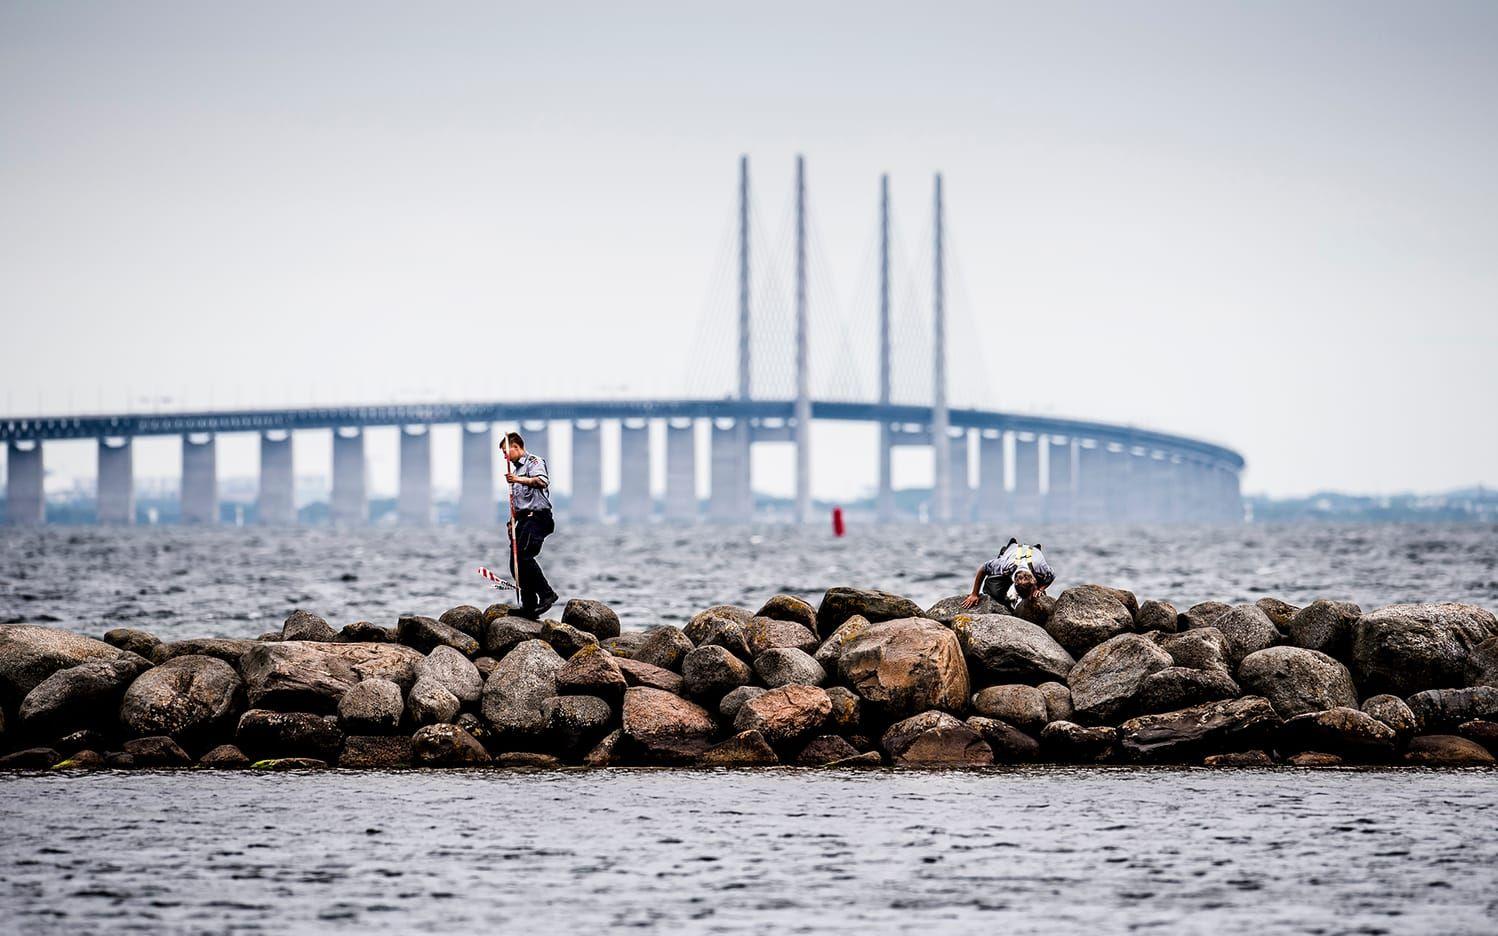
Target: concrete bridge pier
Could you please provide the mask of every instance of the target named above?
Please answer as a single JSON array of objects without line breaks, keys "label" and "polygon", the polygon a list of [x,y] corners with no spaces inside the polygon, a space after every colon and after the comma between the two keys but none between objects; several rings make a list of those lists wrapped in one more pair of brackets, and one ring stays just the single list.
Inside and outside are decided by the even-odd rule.
[{"label": "concrete bridge pier", "polygon": [[[550,424],[544,420],[528,420],[521,423],[520,430],[525,441],[525,447],[527,452],[538,456],[544,459],[548,458]],[[551,468],[548,460],[548,471]]]},{"label": "concrete bridge pier", "polygon": [[948,493],[951,519],[960,522],[972,521],[974,514],[974,490],[970,480],[969,467],[969,432],[965,429],[953,429],[948,431]]},{"label": "concrete bridge pier", "polygon": [[45,505],[43,443],[39,441],[23,442],[11,441],[7,447],[7,515],[9,524],[17,526],[35,526],[45,523]]},{"label": "concrete bridge pier", "polygon": [[721,522],[741,522],[749,518],[744,508],[747,499],[742,489],[748,473],[746,458],[748,446],[742,443],[748,428],[747,420],[715,419],[712,424],[711,441],[711,488],[709,498],[709,518]]},{"label": "concrete bridge pier", "polygon": [[257,505],[257,524],[267,526],[290,526],[295,524],[293,452],[292,434],[288,431],[261,432],[259,460],[260,469]]},{"label": "concrete bridge pier", "polygon": [[1012,516],[1017,523],[1032,524],[1041,520],[1042,508],[1040,493],[1039,440],[1033,433],[1016,433],[1014,437],[1014,487],[1012,501],[1013,507]]},{"label": "concrete bridge pier", "polygon": [[892,426],[887,420],[881,420],[879,427],[878,456],[878,488],[876,498],[876,518],[878,522],[884,523],[893,522],[895,515],[894,498],[892,484],[892,453],[894,445]]},{"label": "concrete bridge pier", "polygon": [[397,518],[400,525],[411,527],[429,526],[432,522],[433,502],[431,482],[431,432],[429,426],[404,426],[399,429],[399,488],[397,500]]},{"label": "concrete bridge pier", "polygon": [[1073,489],[1074,505],[1073,515],[1077,522],[1088,524],[1098,524],[1104,521],[1104,462],[1106,455],[1104,444],[1096,440],[1085,440],[1078,443]]},{"label": "concrete bridge pier", "polygon": [[1047,492],[1045,498],[1045,521],[1051,524],[1072,522],[1074,501],[1073,490],[1073,461],[1074,443],[1070,438],[1059,436],[1047,436],[1046,440],[1047,452]]},{"label": "concrete bridge pier", "polygon": [[1102,490],[1102,521],[1110,524],[1125,522],[1129,479],[1129,450],[1114,443],[1100,445],[1103,453],[1100,461]]},{"label": "concrete bridge pier", "polygon": [[1234,524],[1241,523],[1243,519],[1243,512],[1241,492],[1241,480],[1237,472],[1220,464],[1215,467],[1220,491],[1222,516],[1224,522]]},{"label": "concrete bridge pier", "polygon": [[696,487],[696,440],[695,423],[691,420],[669,420],[666,426],[666,485],[664,511],[668,520],[689,521],[696,519],[698,509]]},{"label": "concrete bridge pier", "polygon": [[363,428],[350,430],[333,429],[333,481],[330,502],[330,518],[333,526],[348,527],[367,525],[369,517],[366,474],[365,441]]},{"label": "concrete bridge pier", "polygon": [[97,507],[97,523],[108,525],[129,525],[135,522],[135,508],[133,478],[133,447],[131,438],[115,439],[101,437],[98,441],[98,462],[96,499]]},{"label": "concrete bridge pier", "polygon": [[650,460],[649,423],[643,420],[626,420],[620,426],[620,487],[618,499],[618,510],[620,521],[624,523],[647,523],[653,512],[650,485],[651,464]]},{"label": "concrete bridge pier", "polygon": [[[494,466],[495,442],[491,425],[485,424],[480,427],[461,426],[461,467],[458,519],[459,525],[472,527],[493,526],[497,521]],[[531,451],[530,436],[526,433],[527,451]]]},{"label": "concrete bridge pier", "polygon": [[1005,487],[1005,466],[1003,434],[997,430],[990,429],[979,432],[979,477],[977,489],[976,515],[979,520],[992,522],[1004,519],[1007,512],[1007,493]]},{"label": "concrete bridge pier", "polygon": [[572,488],[569,512],[570,519],[578,523],[600,523],[603,518],[601,439],[601,428],[596,421],[574,421],[571,426],[572,466]]},{"label": "concrete bridge pier", "polygon": [[208,434],[198,437],[186,433],[182,438],[182,467],[180,500],[181,522],[185,524],[216,525],[219,520],[216,468],[216,436]]}]

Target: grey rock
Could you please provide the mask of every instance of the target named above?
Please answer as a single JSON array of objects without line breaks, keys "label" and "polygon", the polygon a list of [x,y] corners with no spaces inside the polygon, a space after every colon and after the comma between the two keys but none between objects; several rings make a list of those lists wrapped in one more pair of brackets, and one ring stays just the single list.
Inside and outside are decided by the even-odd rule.
[{"label": "grey rock", "polygon": [[543,702],[542,711],[548,722],[548,729],[552,738],[562,749],[570,751],[591,748],[608,732],[613,722],[613,711],[608,703],[600,697],[573,695],[554,697]]},{"label": "grey rock", "polygon": [[1399,742],[1403,744],[1418,731],[1419,727],[1415,715],[1403,699],[1393,695],[1381,694],[1364,700],[1361,707],[1362,711],[1394,730]]},{"label": "grey rock", "polygon": [[405,705],[400,687],[387,679],[373,678],[360,681],[344,693],[337,706],[339,721],[345,732],[351,735],[383,735],[393,733],[398,728]]},{"label": "grey rock", "polygon": [[284,621],[281,633],[281,640],[330,641],[336,640],[336,633],[324,618],[304,610],[296,609]]},{"label": "grey rock", "polygon": [[1173,712],[1144,715],[1126,721],[1118,728],[1122,753],[1136,760],[1197,762],[1206,755],[1261,747],[1280,727],[1281,721],[1267,700],[1256,696],[1245,697],[1195,706]]},{"label": "grey rock", "polygon": [[989,746],[995,763],[1007,764],[1028,762],[1036,759],[1040,752],[1040,743],[1036,738],[1003,720],[981,716],[971,716],[965,720],[966,725],[977,733]]},{"label": "grey rock", "polygon": [[108,660],[118,659],[123,651],[107,643],[63,630],[23,624],[19,625],[0,625],[0,704],[12,712],[34,688],[54,672],[95,659]]},{"label": "grey rock", "polygon": [[1205,601],[1192,606],[1178,615],[1178,629],[1182,631],[1203,627],[1212,626],[1219,617],[1232,609],[1231,605],[1218,601]]},{"label": "grey rock", "polygon": [[1036,734],[1050,721],[1045,694],[1035,687],[1019,684],[1008,684],[985,688],[973,696],[972,709],[980,716],[990,719],[999,719],[1027,734]]},{"label": "grey rock", "polygon": [[1318,599],[1298,611],[1284,627],[1289,642],[1296,646],[1321,652],[1336,658],[1346,658],[1350,651],[1353,631],[1363,612],[1357,604]]},{"label": "grey rock", "polygon": [[49,740],[83,729],[112,730],[116,722],[120,701],[128,686],[152,664],[134,653],[125,652],[115,659],[94,659],[54,672],[29,692],[19,707],[16,720],[19,727],[27,736],[40,740]]},{"label": "grey rock", "polygon": [[1485,686],[1458,689],[1438,689],[1422,691],[1411,695],[1406,701],[1415,718],[1420,733],[1431,734],[1448,733],[1462,723],[1473,719],[1498,720],[1498,688]]},{"label": "grey rock", "polygon": [[863,632],[871,624],[868,620],[857,614],[845,620],[832,634],[825,639],[814,653],[813,658],[828,671],[836,670],[840,656],[846,645]]},{"label": "grey rock", "polygon": [[1062,721],[1071,721],[1074,717],[1074,708],[1069,687],[1060,682],[1044,682],[1037,687],[1045,699],[1047,712],[1047,722]]},{"label": "grey rock", "polygon": [[470,705],[479,702],[483,687],[483,679],[474,663],[458,651],[445,645],[434,648],[417,666],[418,684],[422,678],[431,679],[451,693],[461,705]]},{"label": "grey rock", "polygon": [[747,624],[755,615],[746,608],[730,605],[716,605],[699,612],[691,618],[684,629],[684,633],[696,645],[702,645],[706,643],[709,634],[725,623],[735,623],[742,626]]},{"label": "grey rock", "polygon": [[485,654],[500,660],[515,647],[527,640],[540,639],[542,631],[542,623],[518,616],[504,615],[486,621],[483,640],[483,650]]},{"label": "grey rock", "polygon": [[139,736],[169,736],[185,744],[194,745],[213,736],[228,725],[243,705],[244,684],[232,667],[218,659],[205,656],[181,656],[145,671],[132,682],[124,693],[119,710],[119,720],[128,733]]},{"label": "grey rock", "polygon": [[881,745],[895,766],[926,767],[974,767],[991,765],[994,759],[992,749],[979,733],[947,712],[933,710],[917,714],[891,725],[881,737]]},{"label": "grey rock", "polygon": [[811,631],[816,631],[817,612],[810,603],[799,597],[787,594],[777,594],[766,601],[754,616],[798,623]]},{"label": "grey rock", "polygon": [[1147,600],[1140,605],[1136,628],[1139,632],[1157,631],[1167,633],[1174,633],[1179,629],[1177,612],[1174,606],[1167,602],[1155,600]]},{"label": "grey rock", "polygon": [[972,662],[975,668],[994,681],[1030,683],[1063,680],[1075,664],[1073,657],[1044,629],[1038,625],[1012,616],[999,614],[962,616],[954,621],[953,629],[965,654]]},{"label": "grey rock", "polygon": [[862,725],[862,701],[856,693],[843,686],[834,686],[825,688],[832,705],[832,709],[826,728],[846,734],[858,733]]},{"label": "grey rock", "polygon": [[959,615],[1009,614],[1008,609],[985,594],[980,595],[978,603],[972,608],[962,607],[968,596],[964,594],[946,597],[940,600],[925,611],[923,616],[951,625]]},{"label": "grey rock", "polygon": [[550,644],[565,660],[584,647],[598,644],[598,638],[589,632],[561,622],[547,620],[542,625],[541,639]]},{"label": "grey rock", "polygon": [[412,761],[416,766],[445,768],[483,766],[491,762],[490,756],[481,743],[461,728],[452,724],[441,723],[428,725],[416,731],[411,740]]},{"label": "grey rock", "polygon": [[1498,687],[1498,636],[1479,642],[1469,654],[1466,667],[1466,685],[1471,686],[1489,686]]},{"label": "grey rock", "polygon": [[1013,611],[1013,616],[1032,623],[1042,627],[1046,627],[1058,600],[1047,593],[1037,592],[1026,598],[1022,598],[1016,605]]},{"label": "grey rock", "polygon": [[484,612],[471,605],[459,605],[444,612],[438,619],[439,623],[453,628],[477,640],[482,641],[484,633],[485,617]]},{"label": "grey rock", "polygon": [[253,760],[288,757],[308,757],[326,761],[335,761],[343,742],[343,733],[334,718],[301,712],[290,713],[251,709],[240,717],[235,735],[235,744]]},{"label": "grey rock", "polygon": [[486,682],[482,696],[482,714],[500,738],[520,740],[540,737],[548,730],[549,722],[543,708],[544,701],[558,694],[556,678],[564,662],[548,644],[538,639],[521,643],[504,657]]},{"label": "grey rock", "polygon": [[701,646],[693,649],[686,655],[682,664],[682,679],[687,695],[695,699],[714,702],[733,689],[750,683],[754,677],[750,666],[726,649],[719,646]]},{"label": "grey rock", "polygon": [[890,620],[921,617],[923,613],[922,609],[908,598],[876,590],[836,587],[825,591],[817,610],[817,635],[828,637],[849,618],[858,614],[873,624]]},{"label": "grey rock", "polygon": [[568,601],[562,613],[562,622],[578,629],[592,634],[600,640],[619,636],[621,631],[619,615],[603,602],[592,600],[575,598]]},{"label": "grey rock", "polygon": [[726,723],[732,724],[741,706],[747,701],[765,693],[767,690],[761,687],[744,685],[727,692],[720,700],[718,706],[719,714]]},{"label": "grey rock", "polygon": [[194,638],[159,644],[154,650],[151,658],[154,663],[159,664],[181,656],[207,656],[215,658],[234,666],[238,666],[244,654],[258,645],[258,641],[211,637],[209,638]]},{"label": "grey rock", "polygon": [[1358,699],[1351,675],[1343,664],[1323,653],[1298,647],[1278,646],[1264,649],[1248,655],[1238,667],[1238,679],[1247,692],[1267,698],[1281,718],[1288,719],[1297,715],[1339,707],[1357,707]]},{"label": "grey rock", "polygon": [[329,643],[294,641],[290,642],[256,644],[240,659],[240,668],[246,684],[249,705],[254,708],[333,713],[344,692],[365,678],[386,678],[407,690],[415,681],[417,667],[425,657],[408,646],[379,643]]},{"label": "grey rock", "polygon": [[824,669],[811,655],[800,649],[789,647],[769,649],[755,657],[753,667],[766,687],[775,688],[791,684],[800,684],[818,686],[825,682],[827,674]]},{"label": "grey rock", "polygon": [[1442,603],[1392,605],[1364,615],[1355,626],[1351,656],[1352,668],[1360,688],[1366,693],[1385,692],[1405,696],[1427,689],[1451,688],[1464,684],[1469,657],[1478,645],[1498,635],[1498,622],[1490,611],[1471,605]]},{"label": "grey rock", "polygon": [[751,655],[756,658],[768,650],[779,648],[795,648],[811,654],[818,649],[819,643],[817,636],[804,626],[795,622],[762,617],[756,617],[742,627]]},{"label": "grey rock", "polygon": [[1171,656],[1146,637],[1128,632],[1111,638],[1088,651],[1066,677],[1076,715],[1080,721],[1093,723],[1106,722],[1129,711],[1135,696],[1140,692],[1148,676],[1173,665]]},{"label": "grey rock", "polygon": [[460,711],[461,703],[448,689],[435,679],[427,676],[423,676],[418,678],[407,696],[406,703],[407,720],[412,724],[418,726],[452,722]]},{"label": "grey rock", "polygon": [[1150,674],[1144,681],[1128,706],[1129,712],[1135,715],[1173,711],[1215,701],[1234,698],[1242,694],[1239,685],[1223,670],[1172,666]]},{"label": "grey rock", "polygon": [[1085,727],[1069,720],[1059,720],[1050,722],[1040,733],[1040,742],[1043,754],[1050,759],[1065,762],[1095,762],[1111,758],[1118,740],[1118,728],[1106,726]]},{"label": "grey rock", "polygon": [[380,626],[368,621],[357,621],[343,626],[336,636],[335,641],[342,643],[385,643],[394,642],[394,635],[388,628]]},{"label": "grey rock", "polygon": [[155,649],[162,641],[151,633],[141,630],[129,628],[114,628],[103,635],[104,642],[127,652],[134,653],[148,660],[152,658]]},{"label": "grey rock", "polygon": [[1336,707],[1331,709],[1306,713],[1287,720],[1281,729],[1276,747],[1283,753],[1319,752],[1332,754],[1351,760],[1382,760],[1393,756],[1398,739],[1397,733],[1387,725],[1360,710],[1348,707]]},{"label": "grey rock", "polygon": [[1262,610],[1275,626],[1282,631],[1286,629],[1294,617],[1301,609],[1276,598],[1270,597],[1262,597],[1255,602],[1255,606]]},{"label": "grey rock", "polygon": [[1274,645],[1280,641],[1281,635],[1266,613],[1255,605],[1246,604],[1237,606],[1217,617],[1212,626],[1223,634],[1227,642],[1229,667],[1235,670],[1248,655]]},{"label": "grey rock", "polygon": [[435,647],[443,645],[449,646],[470,658],[477,656],[481,648],[480,642],[457,628],[428,617],[416,615],[400,615],[396,631],[397,641],[424,654],[430,653]]},{"label": "grey rock", "polygon": [[1219,670],[1226,675],[1230,673],[1230,651],[1227,639],[1216,627],[1204,626],[1176,634],[1152,633],[1147,635],[1156,641],[1160,647],[1170,655],[1175,666],[1205,670]]},{"label": "grey rock", "polygon": [[1068,653],[1079,657],[1110,638],[1133,631],[1135,625],[1134,616],[1119,590],[1097,585],[1082,585],[1066,589],[1058,598],[1045,629]]},{"label": "grey rock", "polygon": [[747,662],[752,661],[753,657],[745,631],[745,624],[738,621],[725,619],[716,621],[699,642],[699,646],[721,646]]},{"label": "grey rock", "polygon": [[651,664],[628,658],[616,658],[616,662],[625,678],[627,686],[639,686],[658,689],[679,695],[684,692],[684,680],[679,674]]},{"label": "grey rock", "polygon": [[637,661],[668,670],[679,672],[685,656],[694,649],[695,645],[682,630],[673,626],[663,625],[649,631],[635,652],[633,658]]}]

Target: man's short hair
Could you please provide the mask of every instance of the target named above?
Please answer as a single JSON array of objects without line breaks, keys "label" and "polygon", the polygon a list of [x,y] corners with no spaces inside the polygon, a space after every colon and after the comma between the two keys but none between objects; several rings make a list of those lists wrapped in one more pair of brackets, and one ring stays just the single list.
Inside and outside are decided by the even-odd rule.
[{"label": "man's short hair", "polygon": [[505,441],[507,445],[514,445],[524,449],[525,445],[524,439],[520,433],[515,431],[506,432]]}]

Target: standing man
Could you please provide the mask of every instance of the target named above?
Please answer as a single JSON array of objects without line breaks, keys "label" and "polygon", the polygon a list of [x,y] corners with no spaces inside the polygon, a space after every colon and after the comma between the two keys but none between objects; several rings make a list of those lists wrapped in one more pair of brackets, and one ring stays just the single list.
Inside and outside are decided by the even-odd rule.
[{"label": "standing man", "polygon": [[545,460],[526,451],[523,437],[517,432],[508,432],[504,438],[506,460],[510,463],[505,479],[509,483],[513,514],[513,525],[510,532],[515,548],[517,567],[515,573],[522,606],[516,613],[537,620],[553,606],[558,597],[547,581],[537,559],[545,538],[555,530],[549,494],[549,478]]}]

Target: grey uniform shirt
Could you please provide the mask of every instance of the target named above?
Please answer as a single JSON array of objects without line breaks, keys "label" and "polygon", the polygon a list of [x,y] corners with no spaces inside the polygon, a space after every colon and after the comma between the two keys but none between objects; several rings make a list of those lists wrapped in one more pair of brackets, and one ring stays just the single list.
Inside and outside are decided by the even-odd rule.
[{"label": "grey uniform shirt", "polygon": [[541,487],[534,487],[512,482],[510,486],[514,507],[517,511],[528,510],[551,509],[552,505],[549,496],[549,480],[548,471],[544,459],[528,452],[518,465],[511,465],[510,472],[518,476],[544,479]]}]

